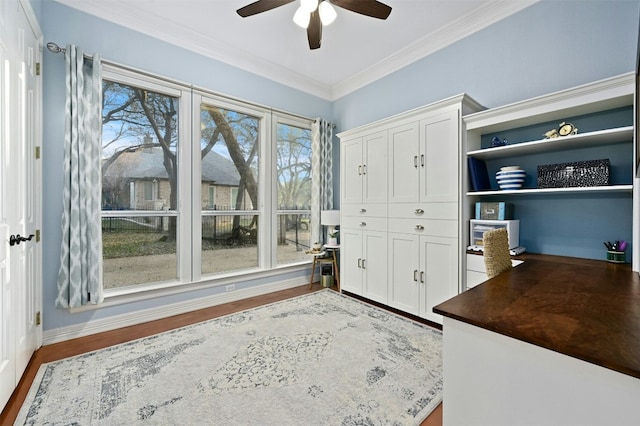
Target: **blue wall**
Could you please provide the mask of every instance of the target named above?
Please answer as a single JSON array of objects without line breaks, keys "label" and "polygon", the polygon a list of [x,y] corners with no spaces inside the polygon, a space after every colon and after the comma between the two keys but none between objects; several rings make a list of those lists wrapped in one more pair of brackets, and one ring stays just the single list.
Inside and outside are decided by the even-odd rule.
[{"label": "blue wall", "polygon": [[339,129],[346,130],[404,111],[461,93],[466,93],[487,108],[499,106],[621,74],[635,70],[640,10],[640,1],[576,0],[551,1],[543,0],[519,12],[334,102],[334,118]]},{"label": "blue wall", "polygon": [[[53,41],[62,46],[72,43],[80,45],[86,52],[100,52],[104,58],[250,101],[312,117],[328,117],[336,123],[339,132],[465,91],[488,108],[635,70],[640,1],[543,1],[470,36],[332,103],[133,31],[87,15],[49,0],[31,0],[40,21],[45,42]],[[175,296],[76,314],[54,308],[59,257],[62,182],[64,81],[63,56],[44,51],[44,130],[43,153],[44,196],[43,203],[43,286],[45,330],[77,324],[122,313],[205,296],[221,290],[212,289],[196,291]],[[576,244],[572,241],[560,241],[559,245]]]}]

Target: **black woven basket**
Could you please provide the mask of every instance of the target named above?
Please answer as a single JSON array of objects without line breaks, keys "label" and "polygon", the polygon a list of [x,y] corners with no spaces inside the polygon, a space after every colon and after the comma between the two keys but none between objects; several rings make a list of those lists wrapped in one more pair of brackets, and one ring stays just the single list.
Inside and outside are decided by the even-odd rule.
[{"label": "black woven basket", "polygon": [[588,187],[609,185],[609,175],[610,163],[609,159],[603,159],[599,160],[585,161],[537,166],[537,184],[538,188]]}]

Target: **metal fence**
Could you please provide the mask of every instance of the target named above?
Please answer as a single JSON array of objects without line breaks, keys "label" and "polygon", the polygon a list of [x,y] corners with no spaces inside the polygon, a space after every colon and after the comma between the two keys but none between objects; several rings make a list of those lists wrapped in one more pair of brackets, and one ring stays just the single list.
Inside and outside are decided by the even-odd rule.
[{"label": "metal fence", "polygon": [[[230,238],[236,238],[241,235],[251,240],[256,240],[258,225],[258,216],[254,214],[219,214],[217,209],[216,214],[206,214],[202,216],[202,238],[217,243]],[[310,210],[297,208],[291,209],[280,208],[278,212],[277,226],[278,244],[284,244],[288,243],[294,244],[301,249],[310,248]],[[102,232],[141,233],[156,233],[165,234],[169,232],[169,226],[175,226],[176,216],[107,216],[102,218]]]}]

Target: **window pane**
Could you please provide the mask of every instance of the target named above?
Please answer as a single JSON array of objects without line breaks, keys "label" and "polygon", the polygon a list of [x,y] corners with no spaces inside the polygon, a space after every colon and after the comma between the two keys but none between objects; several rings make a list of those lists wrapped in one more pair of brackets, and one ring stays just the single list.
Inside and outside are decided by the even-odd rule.
[{"label": "window pane", "polygon": [[202,274],[226,273],[258,267],[258,248],[257,244],[258,224],[258,217],[254,215],[206,215],[202,217]]},{"label": "window pane", "polygon": [[309,129],[278,123],[277,128],[277,171],[278,228],[277,257],[278,263],[288,263],[308,259],[304,251],[310,247],[310,234],[309,225],[311,197],[311,133]]},{"label": "window pane", "polygon": [[109,289],[153,282],[175,280],[177,268],[176,251],[176,240],[168,238],[170,234],[175,234],[175,222],[175,217],[141,216],[128,217],[124,216],[111,216],[102,218],[103,265],[104,277],[104,288]]},{"label": "window pane", "polygon": [[[103,79],[102,185],[104,282],[106,288],[177,279],[176,243],[177,235],[177,206],[178,98]],[[161,211],[174,213],[167,216],[130,214],[141,210],[146,212]]]},{"label": "window pane", "polygon": [[201,274],[207,274],[228,272],[258,267],[258,216],[255,210],[258,204],[259,125],[261,119],[246,114],[208,105],[202,105],[200,117],[201,121],[201,137],[200,152],[202,172],[201,180],[202,236],[202,253]]}]

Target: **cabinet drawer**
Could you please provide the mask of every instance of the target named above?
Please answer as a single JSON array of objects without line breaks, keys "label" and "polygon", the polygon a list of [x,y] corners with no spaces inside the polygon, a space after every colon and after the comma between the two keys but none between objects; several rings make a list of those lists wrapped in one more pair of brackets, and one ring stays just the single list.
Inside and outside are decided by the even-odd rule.
[{"label": "cabinet drawer", "polygon": [[365,217],[343,216],[342,219],[341,228],[355,229],[366,230],[387,231],[387,218],[375,217]]},{"label": "cabinet drawer", "polygon": [[466,254],[467,264],[467,270],[475,271],[477,272],[486,273],[484,261],[484,257],[481,255],[470,254],[468,253]]},{"label": "cabinet drawer", "polygon": [[389,217],[408,218],[415,218],[451,220],[457,220],[458,216],[458,203],[391,203],[389,206]]},{"label": "cabinet drawer", "polygon": [[484,272],[480,272],[469,270],[467,270],[467,273],[466,288],[469,289],[478,285],[482,283],[487,280],[487,276]]},{"label": "cabinet drawer", "polygon": [[458,222],[455,220],[442,220],[420,219],[389,218],[389,232],[402,233],[407,233],[419,235],[441,236],[442,237],[457,238],[458,234]]},{"label": "cabinet drawer", "polygon": [[342,205],[341,212],[343,216],[368,217],[387,217],[387,204],[351,204],[347,205]]}]

